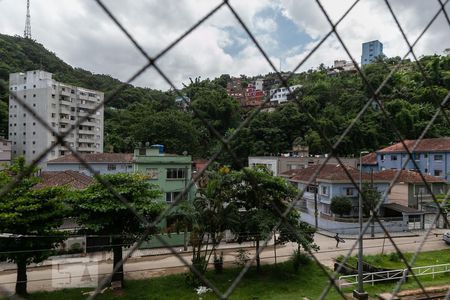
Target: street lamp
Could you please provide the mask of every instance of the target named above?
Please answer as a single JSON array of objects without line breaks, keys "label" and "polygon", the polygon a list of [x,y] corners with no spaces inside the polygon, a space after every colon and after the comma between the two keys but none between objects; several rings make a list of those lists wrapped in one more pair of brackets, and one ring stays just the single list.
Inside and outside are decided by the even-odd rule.
[{"label": "street lamp", "polygon": [[368,154],[368,151],[361,151],[359,154],[359,165],[360,169],[359,176],[359,208],[358,212],[359,224],[359,240],[358,263],[358,289],[353,291],[353,296],[357,299],[368,299],[368,293],[364,292],[363,281],[363,260],[362,262],[363,254],[363,239],[362,235],[363,219],[363,213],[362,188],[362,155]]}]

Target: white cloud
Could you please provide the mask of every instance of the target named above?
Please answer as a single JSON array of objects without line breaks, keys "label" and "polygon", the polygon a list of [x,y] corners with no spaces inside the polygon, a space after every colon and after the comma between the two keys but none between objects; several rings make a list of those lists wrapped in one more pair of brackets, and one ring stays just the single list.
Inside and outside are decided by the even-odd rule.
[{"label": "white cloud", "polygon": [[[33,37],[71,65],[99,73],[109,74],[125,81],[145,63],[145,59],[126,37],[94,1],[64,0],[36,0],[31,3],[32,31]],[[206,22],[172,49],[157,64],[179,86],[190,77],[214,77],[223,73],[252,75],[272,71],[267,63],[246,35],[228,8],[224,6]],[[209,0],[155,0],[151,1],[125,0],[105,0],[105,4],[123,25],[153,57],[221,2]],[[297,26],[298,30],[310,36],[314,41],[305,45],[294,46],[290,49],[284,49],[285,64],[289,67],[296,65],[331,28],[314,0],[250,0],[246,1],[234,0],[230,3],[266,50],[279,51],[276,21],[259,13],[269,10],[279,10]],[[338,30],[355,59],[359,62],[362,42],[375,39],[383,41],[386,55],[403,55],[407,48],[384,2],[380,0],[368,0],[360,2],[342,23],[338,26]],[[415,38],[438,8],[436,1],[393,1],[393,8],[408,35]],[[2,0],[0,4],[0,9],[3,13],[0,19],[0,32],[8,34],[22,34],[25,21],[25,2],[17,6],[17,0]],[[448,39],[449,27],[442,15],[417,46],[417,54],[441,53]],[[302,68],[316,67],[321,63],[331,65],[334,59],[349,59],[336,39],[332,35]],[[323,4],[334,23],[351,4],[352,0],[341,1],[327,0]],[[164,89],[168,87],[154,70],[148,70],[135,83],[144,86]],[[232,46],[242,50],[232,56],[223,49]],[[278,58],[271,57],[274,64],[278,67]],[[245,35],[233,35],[236,30]]]}]

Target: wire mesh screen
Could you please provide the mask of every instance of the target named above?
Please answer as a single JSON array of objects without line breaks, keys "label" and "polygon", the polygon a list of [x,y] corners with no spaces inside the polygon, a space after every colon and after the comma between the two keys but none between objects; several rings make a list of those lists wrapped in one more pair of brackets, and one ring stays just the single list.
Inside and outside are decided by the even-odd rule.
[{"label": "wire mesh screen", "polygon": [[[413,144],[407,144],[391,114],[386,110],[383,102],[386,95],[385,89],[394,75],[402,70],[404,59],[411,56],[425,86],[431,86],[431,80],[415,51],[415,47],[439,16],[443,16],[450,26],[450,22],[446,8],[448,1],[438,0],[439,8],[414,40],[406,34],[402,25],[388,0],[383,1],[396,25],[392,30],[398,30],[408,49],[407,53],[391,67],[389,74],[380,80],[378,87],[373,85],[350,51],[339,30],[339,26],[360,2],[356,0],[335,23],[331,20],[330,14],[319,0],[314,1],[329,25],[329,30],[290,73],[281,73],[276,67],[263,47],[242,17],[240,12],[228,1],[222,1],[172,42],[155,55],[151,56],[140,42],[140,36],[133,36],[127,28],[114,14],[102,0],[95,0],[98,6],[127,38],[131,44],[142,56],[146,62],[136,73],[83,117],[79,118],[71,128],[64,132],[57,131],[46,120],[35,114],[36,121],[56,137],[56,142],[41,153],[31,165],[17,173],[11,182],[2,186],[0,190],[0,197],[7,195],[10,191],[35,170],[34,168],[58,145],[66,147],[85,169],[96,175],[93,166],[82,157],[66,140],[75,128],[81,125],[100,109],[109,103],[145,72],[152,69],[164,80],[192,111],[194,115],[220,143],[220,147],[208,160],[204,169],[186,183],[184,190],[176,196],[151,222],[125,197],[117,191],[117,187],[102,176],[94,176],[115,197],[117,202],[127,207],[137,218],[144,229],[143,233],[132,237],[132,246],[128,248],[125,255],[116,265],[112,272],[99,272],[100,281],[94,291],[84,296],[93,300],[109,285],[115,272],[124,272],[124,264],[135,255],[168,255],[179,259],[180,265],[152,267],[151,272],[172,269],[187,269],[198,277],[202,285],[212,290],[217,298],[224,299],[231,297],[257,259],[258,255],[273,245],[274,241],[273,236],[261,236],[261,241],[256,251],[244,260],[241,270],[225,289],[221,288],[184,255],[182,249],[173,246],[160,235],[154,233],[154,229],[165,220],[173,209],[181,204],[202,177],[209,166],[213,165],[221,155],[228,154],[238,167],[242,165],[232,144],[241,131],[248,127],[260,112],[270,106],[270,100],[276,91],[266,95],[262,104],[249,112],[231,134],[225,135],[221,134],[201,110],[192,105],[172,80],[159,65],[160,60],[172,49],[220,11],[229,11],[265,60],[281,84],[278,87],[289,89],[289,81],[300,68],[306,64],[332,35],[336,38],[352,63],[365,88],[370,95],[353,119],[346,126],[337,139],[329,137],[324,129],[324,125],[319,123],[312,112],[306,111],[307,120],[320,136],[328,155],[309,177],[305,186],[311,186],[330,160],[335,159],[342,167],[357,194],[366,201],[361,185],[354,178],[352,171],[338,155],[341,144],[348,141],[348,137],[370,108],[377,107],[396,140],[400,141],[406,155],[402,163],[402,168],[398,169],[382,196],[380,201],[370,208],[370,217],[366,218],[358,237],[353,240],[334,271],[323,266],[321,254],[335,250],[325,250],[305,249],[328,281],[324,285],[319,299],[327,299],[332,289],[340,297],[346,299],[352,297],[341,288],[339,277],[346,264],[352,257],[360,239],[376,224],[384,234],[384,240],[388,240],[404,267],[393,290],[388,292],[397,295],[408,278],[414,281],[426,297],[432,297],[421,281],[420,272],[413,267],[418,255],[422,252],[439,220],[448,226],[447,214],[444,206],[448,199],[450,191],[445,194],[443,200],[438,198],[416,160],[415,151],[438,117],[449,126],[448,108],[449,92],[442,99],[432,88],[430,94],[436,109],[433,115]],[[413,256],[405,256],[402,250],[404,241],[396,239],[378,213],[388,194],[408,164],[413,165],[437,210],[428,227],[420,237],[419,243],[415,244]],[[269,231],[276,233],[282,227],[289,227],[289,215],[292,210],[298,210],[307,191],[302,189],[298,191],[296,198],[283,211],[274,206],[278,219],[277,225]],[[28,114],[34,114],[34,108],[14,91],[10,91],[10,95]],[[141,246],[150,236],[162,246],[157,250],[142,250]],[[106,239],[97,245],[87,245],[94,251],[109,243],[109,235],[105,235]],[[16,281],[0,283],[0,288],[6,296],[11,294],[5,287]],[[305,239],[304,232],[291,228],[299,240]],[[298,99],[297,94],[293,100],[302,110],[306,110]],[[143,270],[126,270],[125,275]],[[450,299],[450,288],[443,298]],[[34,279],[38,283],[52,278]],[[253,245],[252,240],[239,245]],[[275,254],[265,258],[277,260]],[[111,259],[109,253],[103,259]],[[43,251],[47,249],[35,249],[32,251]],[[282,254],[277,259],[284,259]]]}]

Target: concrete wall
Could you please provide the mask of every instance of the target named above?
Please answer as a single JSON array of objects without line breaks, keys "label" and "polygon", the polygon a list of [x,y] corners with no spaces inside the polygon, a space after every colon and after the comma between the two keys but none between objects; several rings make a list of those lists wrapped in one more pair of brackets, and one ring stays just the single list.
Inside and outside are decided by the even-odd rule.
[{"label": "concrete wall", "polygon": [[[358,223],[343,222],[339,222],[331,220],[327,220],[319,217],[318,221],[318,225],[319,229],[321,229],[336,233],[345,234],[359,234],[359,227]],[[387,230],[391,232],[401,232],[409,229],[404,225],[404,222],[399,220],[400,221],[382,221]],[[303,212],[300,213],[300,219],[314,226],[315,222],[314,215]],[[375,227],[374,228],[376,233],[384,232],[379,224],[375,223]],[[370,235],[370,226],[366,233]]]}]

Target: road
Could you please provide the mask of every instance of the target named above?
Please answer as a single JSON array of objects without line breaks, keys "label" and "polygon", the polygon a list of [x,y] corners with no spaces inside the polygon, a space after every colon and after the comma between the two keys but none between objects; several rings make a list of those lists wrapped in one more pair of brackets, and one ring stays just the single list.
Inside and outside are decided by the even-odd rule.
[{"label": "road", "polygon": [[[36,267],[28,269],[28,288],[30,292],[41,290],[53,290],[58,288],[84,286],[97,284],[98,279],[112,270],[112,262],[104,256],[95,254],[85,257],[53,261],[53,266]],[[131,258],[125,265],[126,278],[139,279],[173,273],[183,272],[187,269],[179,258],[171,254]],[[315,254],[320,263],[332,269],[334,263],[333,259],[340,255],[346,255],[355,242],[355,239],[348,239],[337,248],[334,238],[320,234],[315,234],[315,243],[320,246],[320,250]],[[395,251],[390,241],[386,239],[379,238],[377,239],[365,239],[364,244],[364,254],[390,253]],[[403,252],[414,252],[424,237],[420,236],[398,237],[393,238],[395,242]],[[0,272],[0,284],[3,291],[13,292],[16,275],[14,270]],[[445,249],[450,249],[442,240],[442,234],[436,236],[432,234],[427,238],[422,251]],[[276,255],[278,262],[287,260],[297,246],[293,243],[277,247]],[[262,263],[274,263],[275,257],[273,245],[269,245],[261,254]],[[223,249],[225,265],[231,265],[235,261],[236,249]],[[186,261],[190,261],[190,253],[179,252]],[[357,248],[354,249],[353,255],[357,254]],[[237,245],[229,243],[228,247]],[[250,250],[250,254],[254,254],[254,250]]]}]

